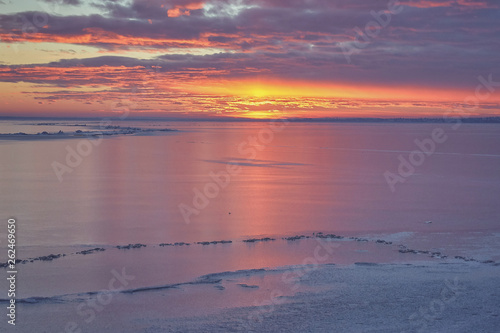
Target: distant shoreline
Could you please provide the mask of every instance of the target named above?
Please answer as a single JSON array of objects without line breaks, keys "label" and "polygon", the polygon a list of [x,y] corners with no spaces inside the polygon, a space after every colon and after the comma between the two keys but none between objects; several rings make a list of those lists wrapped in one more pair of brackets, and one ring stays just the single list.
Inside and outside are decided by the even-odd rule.
[{"label": "distant shoreline", "polygon": [[[105,131],[98,130],[90,131],[84,131],[78,130],[74,132],[66,133],[62,131],[55,133],[49,133],[45,131],[40,133],[30,134],[22,132],[16,133],[0,133],[0,140],[11,140],[22,141],[27,140],[31,141],[35,140],[66,139],[101,139],[107,137],[112,137],[128,135],[152,135],[167,132],[178,132],[174,129],[146,129],[129,127],[123,128],[119,126],[109,126],[103,130]],[[48,126],[53,124],[35,124],[40,126],[44,125]]]},{"label": "distant shoreline", "polygon": [[[280,118],[291,122],[302,123],[452,123],[457,120],[453,118],[447,119],[439,117],[405,118],[379,118],[365,117],[361,118],[357,117],[329,117],[325,118]],[[120,121],[150,121],[193,122],[268,122],[274,120],[273,118],[262,119],[242,118],[229,117],[225,118],[175,118],[161,117],[149,118],[145,117],[141,118],[133,118],[131,117]],[[100,121],[104,118],[94,117],[90,118],[84,117],[75,117],[71,118],[65,117],[20,117],[0,116],[0,121],[89,121]],[[500,117],[472,117],[468,118],[460,118],[460,122],[475,124],[481,123],[494,124],[500,124]]]}]

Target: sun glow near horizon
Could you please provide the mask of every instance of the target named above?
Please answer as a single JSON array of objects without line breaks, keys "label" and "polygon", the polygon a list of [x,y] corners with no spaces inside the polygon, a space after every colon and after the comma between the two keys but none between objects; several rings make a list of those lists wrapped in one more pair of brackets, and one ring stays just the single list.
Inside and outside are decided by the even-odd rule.
[{"label": "sun glow near horizon", "polygon": [[465,89],[439,89],[431,87],[427,88],[419,86],[408,86],[402,85],[394,86],[384,85],[375,86],[345,83],[318,82],[294,80],[278,80],[274,79],[244,80],[246,79],[211,83],[208,85],[201,83],[191,90],[194,92],[217,95],[240,96],[260,98],[272,98],[276,97],[287,98],[307,97],[324,98],[353,98],[357,99],[410,101],[414,100],[427,101],[459,102],[467,97],[470,92]]}]

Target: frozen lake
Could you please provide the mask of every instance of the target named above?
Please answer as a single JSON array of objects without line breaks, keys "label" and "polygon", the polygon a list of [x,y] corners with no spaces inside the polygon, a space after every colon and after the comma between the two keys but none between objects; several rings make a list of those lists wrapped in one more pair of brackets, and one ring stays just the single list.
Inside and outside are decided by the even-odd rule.
[{"label": "frozen lake", "polygon": [[[212,314],[224,308],[253,307],[256,299],[269,297],[269,291],[278,288],[284,297],[293,297],[332,283],[331,276],[319,284],[310,282],[291,289],[285,274],[306,278],[295,271],[296,265],[353,265],[359,261],[384,265],[452,262],[457,265],[489,265],[500,261],[500,172],[500,133],[498,125],[468,124],[455,129],[449,124],[237,122],[189,122],[115,121],[105,130],[95,121],[62,122],[4,121],[0,123],[0,133],[26,133],[0,139],[1,209],[4,219],[16,218],[17,258],[26,261],[19,264],[19,305],[33,318],[24,322],[27,330],[49,311],[57,311],[64,315],[48,326],[52,330],[74,320],[89,329],[100,330],[106,326],[108,316],[120,310],[123,315],[112,327],[119,327],[122,320],[140,321],[139,315],[128,318],[137,306],[144,306],[152,295],[161,306],[163,318]],[[91,299],[122,271],[132,277],[123,288],[130,293],[120,294],[100,319],[86,327],[85,312],[74,312],[75,303]],[[7,228],[0,230],[1,250],[6,253]],[[383,271],[406,275],[410,270],[380,266]],[[219,303],[200,301],[208,298],[221,299]],[[357,271],[376,272],[362,265]],[[319,271],[337,274],[326,266]],[[35,135],[43,131],[62,134]],[[102,131],[116,131],[101,138]],[[147,310],[141,315],[157,317]],[[475,271],[474,266],[458,270]],[[133,325],[121,331],[138,329]],[[453,269],[444,275],[453,276]],[[488,270],[488,276],[497,274]]]}]

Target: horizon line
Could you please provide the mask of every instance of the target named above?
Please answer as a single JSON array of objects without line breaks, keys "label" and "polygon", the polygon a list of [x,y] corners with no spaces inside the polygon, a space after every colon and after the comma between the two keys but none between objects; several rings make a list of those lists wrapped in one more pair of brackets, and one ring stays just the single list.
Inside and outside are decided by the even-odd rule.
[{"label": "horizon line", "polygon": [[174,117],[129,117],[125,119],[121,119],[118,117],[78,117],[30,116],[0,116],[0,121],[7,120],[64,120],[95,121],[104,120],[127,121],[186,121],[209,122],[263,122],[283,120],[291,122],[330,122],[334,123],[343,122],[351,122],[404,123],[448,123],[460,121],[464,123],[500,123],[500,116],[482,116],[465,118],[457,117],[444,118],[442,117],[417,117],[419,118],[405,117],[377,118],[378,117],[332,117],[310,118],[288,117],[290,118],[255,118],[233,117],[210,117],[196,118]]}]

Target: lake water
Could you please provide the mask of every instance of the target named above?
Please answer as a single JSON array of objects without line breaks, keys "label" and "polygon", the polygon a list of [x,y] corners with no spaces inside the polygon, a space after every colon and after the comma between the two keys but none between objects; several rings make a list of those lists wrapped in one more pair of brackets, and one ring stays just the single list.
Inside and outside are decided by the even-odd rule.
[{"label": "lake water", "polygon": [[[139,277],[132,285],[138,287],[181,282],[209,273],[299,264],[314,250],[315,243],[305,241],[294,245],[280,243],[282,237],[320,232],[355,237],[381,238],[425,249],[438,249],[449,254],[469,254],[481,259],[499,259],[500,211],[500,133],[498,125],[470,124],[454,129],[451,124],[413,124],[242,122],[193,122],[113,121],[112,126],[151,128],[171,128],[179,131],[115,136],[99,140],[82,138],[49,140],[41,137],[0,141],[1,210],[4,221],[15,216],[17,223],[18,258],[23,259],[56,253],[67,254],[67,257],[47,262],[21,264],[26,287],[20,293],[24,296],[50,296],[100,289],[109,279],[110,269],[128,266]],[[39,125],[32,121],[3,121],[0,125],[1,133],[73,132],[99,129],[98,122],[58,122]],[[406,260],[393,248],[375,250],[374,244],[349,244],[327,261],[338,263],[371,260],[376,262]],[[435,153],[413,155],[417,162],[411,177],[397,174],[401,156],[408,161],[412,151],[419,149],[414,140],[429,140],[437,128],[445,142],[435,143]],[[216,241],[231,240],[232,244],[159,248],[160,243]],[[388,170],[406,181],[395,184],[393,192],[384,175]],[[77,251],[101,246],[110,251],[83,256],[74,255]],[[269,237],[279,239],[273,243],[245,244],[242,239]],[[148,245],[147,249],[117,250],[116,246],[138,243]],[[5,227],[0,233],[2,253],[7,243]],[[54,273],[65,278],[53,282]],[[82,156],[67,155],[75,151]]]},{"label": "lake water", "polygon": [[[309,231],[362,232],[441,231],[480,231],[498,230],[500,187],[500,132],[497,125],[464,125],[456,131],[446,124],[346,124],[276,123],[273,129],[269,123],[149,122],[114,122],[124,126],[150,127],[157,126],[181,130],[166,135],[122,136],[102,140],[74,167],[64,170],[60,182],[52,165],[56,161],[66,166],[67,147],[76,151],[81,139],[24,141],[1,141],[0,146],[2,187],[0,203],[4,217],[14,216],[19,220],[20,240],[24,246],[51,245],[154,243],[203,240],[232,239],[260,235],[299,233]],[[442,128],[448,137],[446,142],[437,145],[435,154],[426,157],[423,163],[405,183],[397,183],[393,193],[384,176],[385,171],[397,172],[400,154],[408,160],[410,152],[418,148],[413,140],[430,138],[434,128]],[[71,129],[57,125],[44,128],[53,131]],[[240,171],[236,174],[227,173],[228,168]],[[210,175],[218,174],[219,184]]]}]

